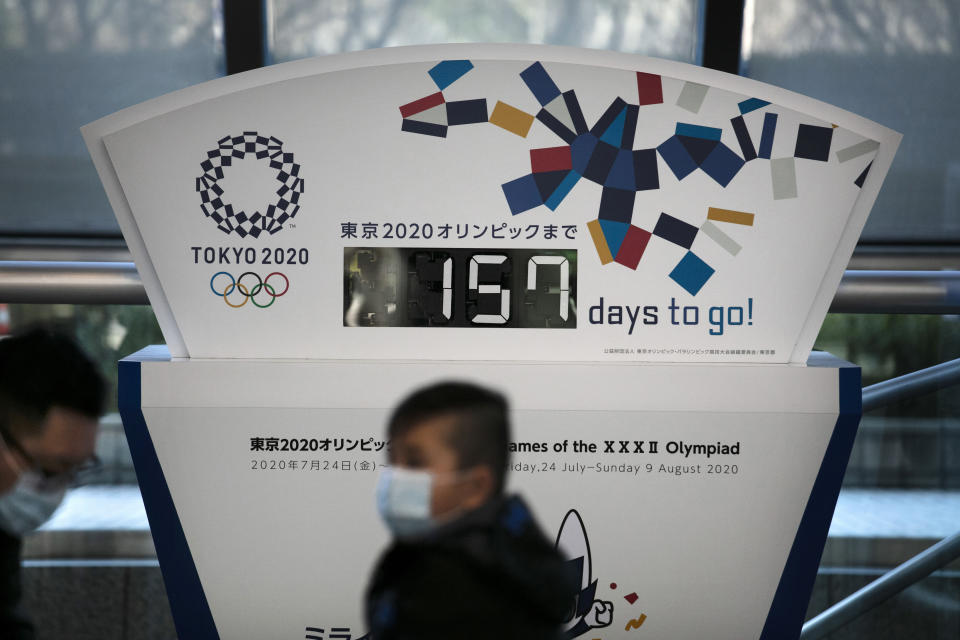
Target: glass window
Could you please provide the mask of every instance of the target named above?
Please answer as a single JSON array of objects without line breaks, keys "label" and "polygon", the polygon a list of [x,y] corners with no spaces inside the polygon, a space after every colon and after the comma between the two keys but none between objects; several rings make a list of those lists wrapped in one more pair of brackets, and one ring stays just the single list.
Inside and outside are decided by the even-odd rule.
[{"label": "glass window", "polygon": [[0,3],[0,148],[0,234],[119,235],[119,230],[78,129],[84,124],[141,101],[222,75],[223,60],[219,19],[210,0],[6,0]]},{"label": "glass window", "polygon": [[[900,489],[960,489],[960,426],[956,417],[960,414],[960,393],[952,387],[878,408],[864,415],[844,481],[844,487]],[[960,316],[829,314],[819,335],[816,346],[861,366],[863,370],[863,385],[867,386],[947,361],[960,354]]]},{"label": "glass window", "polygon": [[308,0],[272,0],[270,4],[273,24],[272,61],[280,62],[309,56],[388,46],[452,42],[501,42],[540,43],[616,50],[691,62],[696,59],[699,2],[695,0],[648,0],[641,2],[625,0],[468,0],[453,2],[433,0],[331,0],[323,2]]},{"label": "glass window", "polygon": [[754,0],[753,28],[745,33],[747,75],[835,104],[903,133],[904,138],[864,232],[863,239],[878,241],[960,239],[960,119],[957,114],[960,92],[956,69],[960,66],[960,4],[954,0],[875,0],[870,2],[842,0],[783,0],[776,2]]}]

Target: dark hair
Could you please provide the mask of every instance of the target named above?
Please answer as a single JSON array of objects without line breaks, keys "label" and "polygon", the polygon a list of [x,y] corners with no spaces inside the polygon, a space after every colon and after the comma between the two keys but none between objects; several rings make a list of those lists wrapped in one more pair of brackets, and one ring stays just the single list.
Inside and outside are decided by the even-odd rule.
[{"label": "dark hair", "polygon": [[70,409],[92,418],[99,418],[104,411],[106,382],[97,367],[72,339],[45,329],[38,328],[0,340],[0,425],[31,433],[39,429],[50,409],[55,406]]},{"label": "dark hair", "polygon": [[388,435],[391,440],[401,436],[419,423],[438,416],[451,415],[457,417],[450,434],[449,444],[458,456],[458,468],[462,470],[479,465],[486,465],[494,472],[495,494],[502,493],[507,469],[509,432],[508,403],[501,394],[470,383],[458,382],[445,382],[422,388],[404,399],[394,410],[388,424]]}]

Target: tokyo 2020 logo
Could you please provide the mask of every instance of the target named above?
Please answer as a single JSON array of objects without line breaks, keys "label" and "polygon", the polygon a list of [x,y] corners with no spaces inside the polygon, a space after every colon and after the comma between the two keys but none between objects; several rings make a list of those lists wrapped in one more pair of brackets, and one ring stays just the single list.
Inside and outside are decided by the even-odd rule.
[{"label": "tokyo 2020 logo", "polygon": [[[207,158],[200,164],[203,172],[196,180],[196,190],[201,196],[201,210],[206,217],[213,220],[221,231],[228,234],[235,233],[241,237],[251,236],[256,238],[265,233],[272,235],[281,230],[286,222],[295,217],[300,208],[299,202],[304,190],[304,181],[300,174],[300,165],[295,162],[293,153],[284,151],[282,141],[272,136],[263,136],[254,131],[246,131],[240,136],[226,136],[218,140],[218,148],[207,152]],[[229,167],[235,160],[242,160],[246,158],[268,161],[270,168],[276,170],[276,179],[280,186],[276,191],[277,200],[266,207],[265,211],[236,211],[220,182],[224,177],[224,167]]]}]

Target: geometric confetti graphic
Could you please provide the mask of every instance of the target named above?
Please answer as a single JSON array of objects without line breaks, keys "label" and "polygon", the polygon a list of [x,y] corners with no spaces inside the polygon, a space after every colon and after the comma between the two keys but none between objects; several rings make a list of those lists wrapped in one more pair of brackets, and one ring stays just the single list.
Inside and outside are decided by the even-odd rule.
[{"label": "geometric confetti graphic", "polygon": [[[634,149],[634,140],[643,107],[663,104],[663,83],[660,75],[636,72],[636,103],[616,97],[591,127],[587,122],[574,89],[562,91],[540,61],[532,64],[518,74],[540,107],[532,113],[499,100],[488,117],[485,100],[469,100],[471,107],[453,107],[444,101],[443,90],[474,68],[469,61],[441,61],[428,72],[440,91],[401,106],[402,131],[446,138],[449,126],[487,122],[525,139],[536,120],[561,140],[564,145],[530,150],[530,173],[501,184],[509,211],[515,216],[541,206],[555,211],[581,180],[591,181],[602,188],[596,219],[586,225],[602,265],[616,263],[636,271],[652,238],[670,243],[683,252],[669,277],[692,296],[698,293],[716,271],[692,250],[699,232],[734,257],[743,247],[716,223],[726,223],[752,227],[754,214],[711,208],[699,227],[661,211],[652,231],[632,223],[638,192],[660,189],[661,178],[658,157],[680,182],[698,170],[725,189],[750,161],[770,160],[771,195],[776,200],[798,198],[796,160],[829,162],[834,128],[800,123],[791,156],[772,158],[779,116],[767,109],[771,103],[757,98],[747,98],[737,103],[737,112],[729,120],[736,149],[722,142],[723,129],[687,121],[676,121],[674,130],[657,147]],[[712,90],[706,85],[685,81],[675,104],[696,118]],[[868,141],[834,152],[839,162],[849,161],[876,149],[877,143]],[[759,142],[751,136],[744,117],[758,110],[764,114]],[[861,188],[867,170],[855,182]]]},{"label": "geometric confetti graphic", "polygon": [[714,269],[693,253],[688,251],[670,274],[669,277],[686,290],[692,295],[696,295],[714,272]]},{"label": "geometric confetti graphic", "polygon": [[640,617],[630,621],[625,627],[625,631],[628,631],[632,629],[638,629],[645,621],[647,617],[644,613]]},{"label": "geometric confetti graphic", "polygon": [[[286,221],[293,218],[299,210],[299,199],[304,190],[304,181],[300,176],[300,166],[294,162],[293,154],[282,151],[283,142],[272,136],[268,138],[260,135],[255,131],[246,131],[240,136],[225,136],[218,141],[218,148],[208,152],[207,157],[201,164],[203,174],[196,179],[196,191],[201,195],[201,210],[205,216],[215,221],[221,231],[228,234],[235,233],[241,237],[251,236],[257,238],[263,233],[274,234],[281,230]],[[235,211],[218,182],[224,178],[223,167],[231,166],[234,159],[244,160],[248,155],[257,160],[268,159],[270,168],[277,170],[276,178],[280,185],[276,193],[278,199],[263,212]]]}]

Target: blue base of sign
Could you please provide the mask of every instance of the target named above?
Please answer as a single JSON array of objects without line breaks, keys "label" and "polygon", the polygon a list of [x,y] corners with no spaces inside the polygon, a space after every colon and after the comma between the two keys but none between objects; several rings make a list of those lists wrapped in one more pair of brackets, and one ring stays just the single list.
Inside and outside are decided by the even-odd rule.
[{"label": "blue base of sign", "polygon": [[119,408],[142,496],[147,509],[147,514],[178,637],[202,640],[219,640],[219,636],[187,541],[141,409],[141,361],[169,361],[167,349],[152,347],[137,353],[119,362]]},{"label": "blue base of sign", "polygon": [[764,626],[760,640],[791,640],[799,638],[834,511],[861,417],[861,369],[824,353],[813,353],[808,361],[808,366],[838,367],[839,414],[823,460],[809,498]]}]

